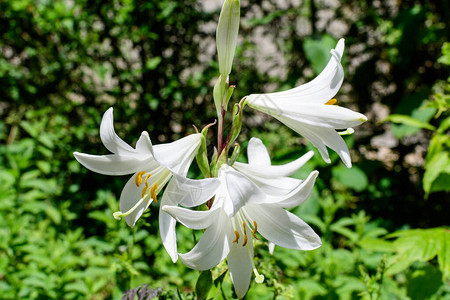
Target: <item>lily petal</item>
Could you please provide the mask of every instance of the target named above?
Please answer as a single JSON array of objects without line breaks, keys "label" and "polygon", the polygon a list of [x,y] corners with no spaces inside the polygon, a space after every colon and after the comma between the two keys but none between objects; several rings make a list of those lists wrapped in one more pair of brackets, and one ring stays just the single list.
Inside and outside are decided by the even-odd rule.
[{"label": "lily petal", "polygon": [[177,248],[175,227],[176,225],[176,220],[169,214],[162,209],[164,206],[171,205],[177,205],[173,200],[166,196],[167,191],[176,189],[176,184],[172,179],[168,184],[164,193],[161,200],[159,211],[159,228],[161,239],[166,250],[174,263],[178,260],[178,255]]},{"label": "lily petal", "polygon": [[174,218],[179,222],[185,226],[192,229],[199,230],[207,228],[214,222],[217,220],[217,215],[221,208],[217,206],[217,208],[205,211],[197,211],[180,207],[166,205],[162,207],[162,210],[166,212]]},{"label": "lily petal", "polygon": [[[151,169],[151,173],[147,172],[140,176],[147,179],[139,185],[136,185],[136,177],[138,174],[134,174],[126,184],[123,189],[120,198],[120,212],[125,213],[135,206],[139,200],[143,198],[143,190],[146,186],[148,195],[148,190],[157,184],[155,194],[158,194],[172,176],[169,170],[162,166],[160,166],[154,169]],[[133,227],[142,214],[148,207],[152,201],[157,200],[152,198],[149,194],[145,200],[139,205],[137,209],[124,218],[129,226]],[[145,171],[149,169],[144,169]]]},{"label": "lily petal", "polygon": [[229,272],[230,270],[230,276],[237,296],[240,299],[244,297],[248,290],[250,283],[252,271],[253,249],[253,242],[252,238],[249,238],[246,247],[236,243],[229,242],[230,251],[227,257]]},{"label": "lily petal", "polygon": [[135,149],[134,149],[120,138],[115,132],[113,124],[113,108],[111,107],[104,113],[100,127],[100,137],[105,147],[111,152],[116,154],[127,155],[132,155],[136,153]]},{"label": "lily petal", "polygon": [[302,180],[288,177],[268,178],[263,178],[256,176],[249,175],[245,175],[253,182],[268,196],[272,196],[278,198],[282,197],[290,193],[299,186],[303,182]]},{"label": "lily petal", "polygon": [[258,225],[258,232],[271,243],[287,248],[301,250],[312,250],[320,247],[321,243],[320,238],[311,228],[311,227],[295,215],[275,205],[257,205],[251,204],[243,208],[245,214],[250,220],[254,220]]},{"label": "lily petal", "polygon": [[213,197],[217,190],[220,185],[220,180],[216,178],[211,178],[196,180],[187,178],[174,173],[173,182],[174,180],[174,188],[166,189],[163,197],[170,198],[172,203],[181,205],[187,207],[191,207],[198,206],[204,203]]},{"label": "lily petal", "polygon": [[266,106],[268,102],[287,97],[295,96],[299,102],[323,104],[335,96],[339,90],[342,84],[344,76],[344,72],[341,64],[340,63],[344,49],[344,40],[340,39],[335,49],[331,50],[332,57],[330,59],[327,65],[323,70],[316,78],[309,82],[289,90],[280,92],[263,94],[253,94],[247,97],[248,105],[254,108],[262,107]]},{"label": "lily petal", "polygon": [[124,156],[115,154],[105,155],[93,155],[77,152],[73,152],[74,155],[78,162],[91,171],[105,175],[125,175],[134,173],[140,170],[144,167],[148,169],[151,169],[159,166],[152,157],[138,155],[130,156]]},{"label": "lily petal", "polygon": [[255,166],[266,167],[271,165],[271,160],[268,152],[266,147],[264,145],[260,139],[256,138],[252,137],[254,138],[251,138],[248,144],[247,151],[248,160],[250,165]]},{"label": "lily petal", "polygon": [[137,152],[142,154],[149,155],[153,156],[154,155],[152,142],[151,141],[148,132],[144,131],[145,132],[142,132],[140,137],[136,144],[136,148]]},{"label": "lily petal", "polygon": [[314,151],[310,151],[305,154],[296,160],[286,164],[282,165],[273,165],[262,167],[257,165],[235,162],[232,167],[241,172],[247,175],[249,175],[266,178],[276,178],[289,176],[293,174],[298,170],[314,155]]},{"label": "lily petal", "polygon": [[170,215],[161,209],[162,205],[161,204],[159,212],[159,225],[160,235],[164,246],[171,258],[174,263],[178,260],[177,246],[176,239],[176,231],[175,233],[176,220]]},{"label": "lily petal", "polygon": [[319,151],[322,157],[327,163],[331,163],[326,146],[337,152],[340,157],[346,166],[349,168],[351,167],[351,160],[349,151],[345,142],[341,136],[333,129],[325,128],[318,128],[313,126],[305,125],[300,126],[288,120],[284,120],[283,122],[297,132],[312,142],[312,143]]},{"label": "lily petal", "polygon": [[[135,206],[142,197],[142,188],[137,188],[135,182],[135,177],[138,175],[136,174],[130,178],[122,191],[120,198],[120,203],[119,207],[121,212],[124,213],[128,211]],[[149,197],[149,199],[144,201],[131,213],[127,216],[124,217],[125,220],[130,227],[134,227],[134,226],[137,221],[148,207],[152,203],[153,199]]]},{"label": "lily petal", "polygon": [[227,231],[230,231],[231,223],[228,217],[224,214],[220,213],[217,219],[204,233],[194,248],[187,253],[178,255],[186,266],[198,270],[205,270],[210,269],[222,261],[228,254],[230,250],[227,237]]},{"label": "lily petal", "polygon": [[281,197],[277,196],[268,197],[266,204],[267,203],[271,203],[275,204],[280,207],[288,209],[288,208],[292,208],[300,205],[306,201],[309,197],[311,193],[314,186],[315,181],[319,173],[318,171],[314,171],[310,173],[310,174],[306,180],[305,180],[293,190],[289,193]]},{"label": "lily petal", "polygon": [[266,196],[257,185],[250,180],[244,175],[225,165],[224,164],[219,172],[219,177],[222,169],[224,170],[225,176],[224,174],[229,197],[231,201],[224,201],[224,210],[229,217],[233,216],[238,212],[241,207],[250,203],[260,203],[264,202]]},{"label": "lily petal", "polygon": [[154,155],[155,159],[162,165],[168,168],[173,172],[182,175],[186,175],[191,163],[197,152],[200,146],[201,140],[201,133],[197,134],[192,134],[171,143],[156,145],[153,147]]}]

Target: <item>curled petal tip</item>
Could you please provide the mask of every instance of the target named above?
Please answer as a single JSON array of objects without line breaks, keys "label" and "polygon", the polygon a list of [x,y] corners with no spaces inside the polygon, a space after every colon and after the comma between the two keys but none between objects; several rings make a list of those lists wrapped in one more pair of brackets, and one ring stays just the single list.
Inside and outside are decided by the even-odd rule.
[{"label": "curled petal tip", "polygon": [[344,38],[340,38],[338,42],[335,49],[336,51],[342,54],[344,50],[345,46],[345,40]]},{"label": "curled petal tip", "polygon": [[362,122],[366,122],[368,119],[365,115],[361,115],[361,116],[358,120]]}]

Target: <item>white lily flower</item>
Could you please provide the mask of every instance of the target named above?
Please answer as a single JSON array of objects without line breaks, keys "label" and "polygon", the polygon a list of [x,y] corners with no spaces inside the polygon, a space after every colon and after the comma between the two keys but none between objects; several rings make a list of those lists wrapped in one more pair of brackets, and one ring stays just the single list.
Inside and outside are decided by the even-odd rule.
[{"label": "white lily flower", "polygon": [[[84,166],[94,172],[106,175],[121,175],[134,174],[125,185],[120,196],[120,211],[113,214],[116,219],[123,217],[129,226],[133,227],[136,222],[153,201],[157,202],[157,196],[172,176],[175,173],[185,176],[200,146],[201,140],[201,134],[193,134],[171,143],[153,146],[147,132],[142,133],[134,148],[127,144],[115,133],[113,125],[113,108],[109,108],[104,114],[100,127],[100,138],[107,149],[114,154],[102,155],[93,155],[75,152],[73,156]],[[165,246],[174,261],[177,259],[176,250],[173,245],[175,236],[175,220],[165,212],[160,210],[159,221],[161,236]],[[166,204],[173,205],[177,202],[161,203],[161,207]]]},{"label": "white lily flower", "polygon": [[[175,181],[182,182],[184,192],[190,190],[195,192],[185,193],[183,199],[178,202],[182,205],[189,207],[197,206],[208,200],[215,194],[214,202],[209,211],[195,211],[175,206],[164,206],[163,209],[184,225],[193,229],[206,229],[198,243],[189,253],[179,254],[181,260],[189,267],[199,270],[208,270],[227,258],[230,275],[238,298],[244,297],[247,292],[253,270],[256,282],[260,283],[264,281],[264,276],[259,274],[253,262],[253,238],[259,239],[256,234],[257,232],[270,242],[286,248],[302,250],[313,250],[321,245],[320,238],[308,225],[295,215],[284,209],[300,205],[307,199],[313,187],[318,171],[313,171],[305,181],[284,177],[293,173],[311,157],[312,153],[307,154],[294,162],[281,166],[272,166],[266,150],[259,139],[251,139],[248,150],[249,164],[236,164],[232,167],[224,164],[220,169],[215,188],[211,187],[200,197],[196,196],[195,191],[205,188],[198,181],[182,178],[176,174]],[[277,194],[275,191],[276,184],[281,184]],[[266,172],[261,172],[266,165]]]},{"label": "white lily flower", "polygon": [[349,151],[343,139],[336,130],[345,130],[340,134],[344,134],[352,130],[345,131],[366,121],[367,117],[357,112],[335,105],[337,101],[332,98],[336,95],[342,84],[344,76],[344,72],[340,62],[344,51],[344,39],[340,39],[335,49],[331,50],[332,57],[322,72],[313,80],[307,83],[286,91],[273,93],[259,94],[252,94],[246,97],[247,99],[246,103],[251,107],[262,112],[269,114],[309,140],[319,151],[323,159],[330,164],[330,160],[326,146],[337,152],[344,163],[347,167],[351,167],[351,160]]}]

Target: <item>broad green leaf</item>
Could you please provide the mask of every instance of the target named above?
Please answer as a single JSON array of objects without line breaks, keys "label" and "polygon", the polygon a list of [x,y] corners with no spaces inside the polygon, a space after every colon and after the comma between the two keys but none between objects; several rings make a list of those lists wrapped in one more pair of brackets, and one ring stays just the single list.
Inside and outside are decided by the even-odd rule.
[{"label": "broad green leaf", "polygon": [[365,232],[363,236],[366,238],[376,238],[383,235],[387,234],[389,232],[384,228],[380,228],[379,227],[371,229],[366,232]]},{"label": "broad green leaf", "polygon": [[419,120],[409,116],[396,114],[393,114],[389,116],[383,121],[390,121],[394,123],[397,123],[411,126],[419,128],[427,129],[435,131],[437,127],[435,127],[430,124]]},{"label": "broad green leaf", "polygon": [[438,60],[439,63],[447,65],[450,65],[450,42],[445,42],[442,47],[442,52],[443,56],[441,56]]},{"label": "broad green leaf", "polygon": [[197,299],[201,300],[205,299],[209,292],[213,284],[211,270],[206,270],[208,271],[203,271],[201,272],[196,284],[195,290],[197,295]]},{"label": "broad green leaf", "polygon": [[383,239],[366,239],[368,238],[358,241],[357,243],[360,247],[367,250],[383,252],[395,252],[395,248],[392,242],[387,241]]},{"label": "broad green leaf", "polygon": [[[396,124],[395,120],[391,126],[391,129],[395,136],[395,137],[400,138],[407,136],[413,135],[417,133],[423,128],[429,127],[430,130],[435,130],[435,128],[430,127],[430,121],[436,113],[436,109],[428,107],[426,108],[422,106],[424,102],[423,100],[426,96],[421,93],[419,93],[413,97],[414,99],[405,98],[402,102],[407,102],[402,107],[398,109],[399,114],[393,114],[393,116],[400,116],[398,120],[400,124]],[[409,106],[413,106],[418,105],[414,108],[408,107]],[[406,122],[402,117],[406,116]],[[407,122],[411,121],[411,123]],[[406,123],[402,122],[405,121]]]},{"label": "broad green leaf", "polygon": [[50,219],[56,224],[58,225],[61,223],[61,219],[62,217],[60,211],[54,207],[46,203],[45,212]]},{"label": "broad green leaf", "polygon": [[160,63],[161,63],[162,59],[161,57],[157,56],[158,57],[154,57],[146,61],[146,68],[150,70],[153,70],[157,68]]},{"label": "broad green leaf", "polygon": [[313,297],[321,295],[326,295],[328,290],[324,287],[318,282],[312,279],[305,279],[303,280],[299,280],[299,282],[296,286],[296,290],[298,291],[298,299],[313,299]]},{"label": "broad green leaf", "polygon": [[49,174],[51,170],[51,164],[50,162],[41,160],[36,162],[36,166],[45,174]]},{"label": "broad green leaf", "polygon": [[361,280],[355,277],[342,275],[344,276],[338,276],[334,281],[337,287],[338,285],[337,292],[338,296],[339,294],[339,299],[352,299],[352,294],[355,294],[355,292],[360,292],[365,290],[365,286],[361,281]]},{"label": "broad green leaf", "polygon": [[301,218],[306,222],[311,225],[311,224],[317,226],[321,232],[325,232],[326,230],[326,226],[325,224],[318,216],[314,215],[306,215]]},{"label": "broad green leaf", "polygon": [[64,291],[69,292],[71,291],[79,293],[82,295],[88,295],[89,293],[89,289],[86,284],[85,282],[80,280],[81,281],[78,281],[64,285]]},{"label": "broad green leaf", "polygon": [[360,192],[367,188],[368,184],[368,179],[365,173],[361,169],[354,165],[352,168],[347,168],[343,166],[339,165],[339,166],[332,168],[332,175],[341,183],[345,186],[350,188],[358,192]]},{"label": "broad green leaf", "polygon": [[305,215],[317,215],[320,209],[320,205],[319,201],[320,197],[316,187],[314,187],[310,196],[307,201],[306,201],[299,206],[295,209],[295,214],[301,218]]},{"label": "broad green leaf", "polygon": [[412,275],[412,279],[408,282],[407,287],[407,294],[411,299],[418,300],[423,300],[428,299],[437,292],[442,283],[441,280],[441,274],[438,269],[430,265],[426,265],[423,269],[416,270]]},{"label": "broad green leaf", "polygon": [[439,248],[438,251],[438,259],[439,267],[441,271],[443,274],[443,279],[445,280],[449,280],[450,278],[450,230],[445,228],[442,228]]},{"label": "broad green leaf", "polygon": [[427,196],[430,193],[433,182],[438,178],[439,174],[444,173],[450,173],[450,165],[449,154],[446,152],[437,152],[425,166],[425,171],[423,179],[423,188]]},{"label": "broad green leaf", "polygon": [[435,134],[430,141],[426,158],[426,163],[430,161],[434,156],[440,152],[445,152],[448,147],[447,145],[450,143],[450,139],[448,135],[446,134]]},{"label": "broad green leaf", "polygon": [[319,74],[324,68],[328,62],[331,57],[330,50],[334,48],[337,42],[334,38],[329,35],[322,35],[319,39],[311,38],[306,38],[303,44],[303,49],[305,53],[306,57],[311,64],[314,70],[315,74]]}]

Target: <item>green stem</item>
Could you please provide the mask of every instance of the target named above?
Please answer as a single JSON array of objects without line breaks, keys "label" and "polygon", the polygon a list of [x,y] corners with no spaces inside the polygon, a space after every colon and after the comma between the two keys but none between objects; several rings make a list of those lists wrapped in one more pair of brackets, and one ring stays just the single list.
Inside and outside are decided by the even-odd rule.
[{"label": "green stem", "polygon": [[[133,229],[132,236],[132,240],[130,245],[129,246],[128,252],[129,262],[131,266],[132,264],[133,257],[132,259],[133,250],[135,242],[135,237],[137,229],[137,226],[134,226]],[[133,274],[131,272],[130,277],[130,279],[129,284],[131,290],[133,288],[132,283],[133,278]]]}]

